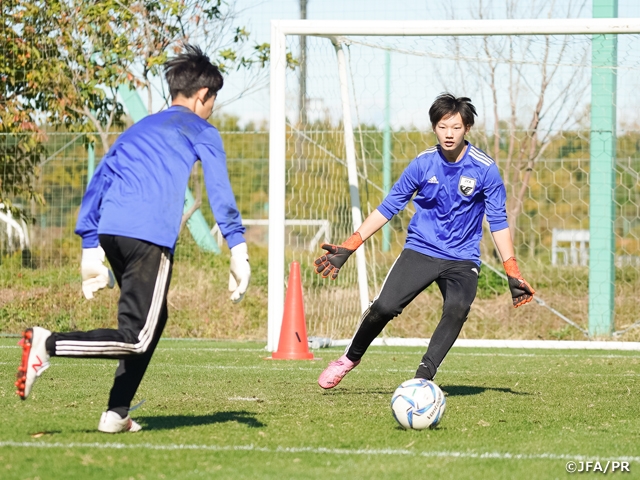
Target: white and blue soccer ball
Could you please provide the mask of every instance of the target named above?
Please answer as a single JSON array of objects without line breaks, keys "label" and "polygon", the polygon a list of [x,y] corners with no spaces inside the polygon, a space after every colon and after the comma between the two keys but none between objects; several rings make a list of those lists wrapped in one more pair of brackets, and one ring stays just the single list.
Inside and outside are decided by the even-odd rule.
[{"label": "white and blue soccer ball", "polygon": [[446,399],[443,392],[434,382],[424,379],[415,378],[404,382],[395,390],[391,400],[391,407],[393,415],[396,420],[403,428],[419,430],[429,428],[435,428],[441,420],[444,414],[446,406]]}]

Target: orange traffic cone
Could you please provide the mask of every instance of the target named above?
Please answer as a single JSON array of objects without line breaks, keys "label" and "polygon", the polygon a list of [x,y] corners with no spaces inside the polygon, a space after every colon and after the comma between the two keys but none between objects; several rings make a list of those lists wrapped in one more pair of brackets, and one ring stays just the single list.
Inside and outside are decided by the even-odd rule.
[{"label": "orange traffic cone", "polygon": [[300,264],[294,261],[291,265],[287,291],[285,301],[283,318],[278,347],[277,351],[272,354],[272,359],[310,360],[314,358],[312,353],[309,353],[302,293],[302,287],[300,275]]}]

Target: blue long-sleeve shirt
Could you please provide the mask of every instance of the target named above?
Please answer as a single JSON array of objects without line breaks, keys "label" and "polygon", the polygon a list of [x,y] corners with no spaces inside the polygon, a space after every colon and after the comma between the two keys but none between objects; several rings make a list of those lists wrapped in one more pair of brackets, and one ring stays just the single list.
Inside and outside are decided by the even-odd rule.
[{"label": "blue long-sleeve shirt", "polygon": [[385,218],[390,219],[405,207],[415,193],[413,201],[416,211],[409,224],[405,247],[430,256],[452,260],[471,260],[480,265],[480,242],[482,235],[482,223],[485,213],[492,232],[508,228],[506,209],[506,192],[496,164],[486,153],[469,143],[462,158],[457,163],[450,163],[443,156],[439,146],[431,147],[417,156],[404,171],[387,196],[377,209]]},{"label": "blue long-sleeve shirt", "polygon": [[177,241],[184,205],[185,194],[193,165],[199,159],[202,165],[209,201],[217,223],[230,248],[245,241],[243,237],[244,229],[229,180],[222,140],[216,128],[184,106],[174,106],[166,110],[146,117],[129,128],[119,137],[96,168],[83,199],[75,231],[82,239],[83,249],[99,245],[98,234],[120,235],[150,242],[173,250]]}]

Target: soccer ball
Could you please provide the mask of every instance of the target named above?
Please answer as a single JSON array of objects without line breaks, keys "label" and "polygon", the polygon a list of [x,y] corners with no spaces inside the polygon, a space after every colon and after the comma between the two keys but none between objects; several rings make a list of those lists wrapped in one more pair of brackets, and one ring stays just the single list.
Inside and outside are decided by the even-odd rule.
[{"label": "soccer ball", "polygon": [[415,378],[404,382],[395,390],[391,400],[391,407],[393,415],[397,422],[405,429],[414,429],[419,430],[427,428],[435,428],[441,420],[444,414],[446,405],[446,400],[442,391],[434,382],[424,379]]}]

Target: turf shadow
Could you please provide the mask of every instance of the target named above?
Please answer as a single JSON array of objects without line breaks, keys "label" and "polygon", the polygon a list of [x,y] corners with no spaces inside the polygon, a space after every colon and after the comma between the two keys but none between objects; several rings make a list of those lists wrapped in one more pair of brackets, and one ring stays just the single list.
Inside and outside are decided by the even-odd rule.
[{"label": "turf shadow", "polygon": [[515,391],[510,388],[477,386],[461,385],[450,385],[444,386],[440,385],[441,388],[447,396],[462,396],[477,395],[489,390],[498,392],[514,394],[515,395],[529,395],[531,393]]},{"label": "turf shadow", "polygon": [[235,422],[244,424],[251,428],[257,428],[264,427],[265,424],[256,419],[253,413],[245,411],[226,411],[207,415],[178,415],[156,416],[138,416],[134,419],[141,424],[144,430],[153,430],[172,429],[182,427],[197,426],[229,422]]}]

